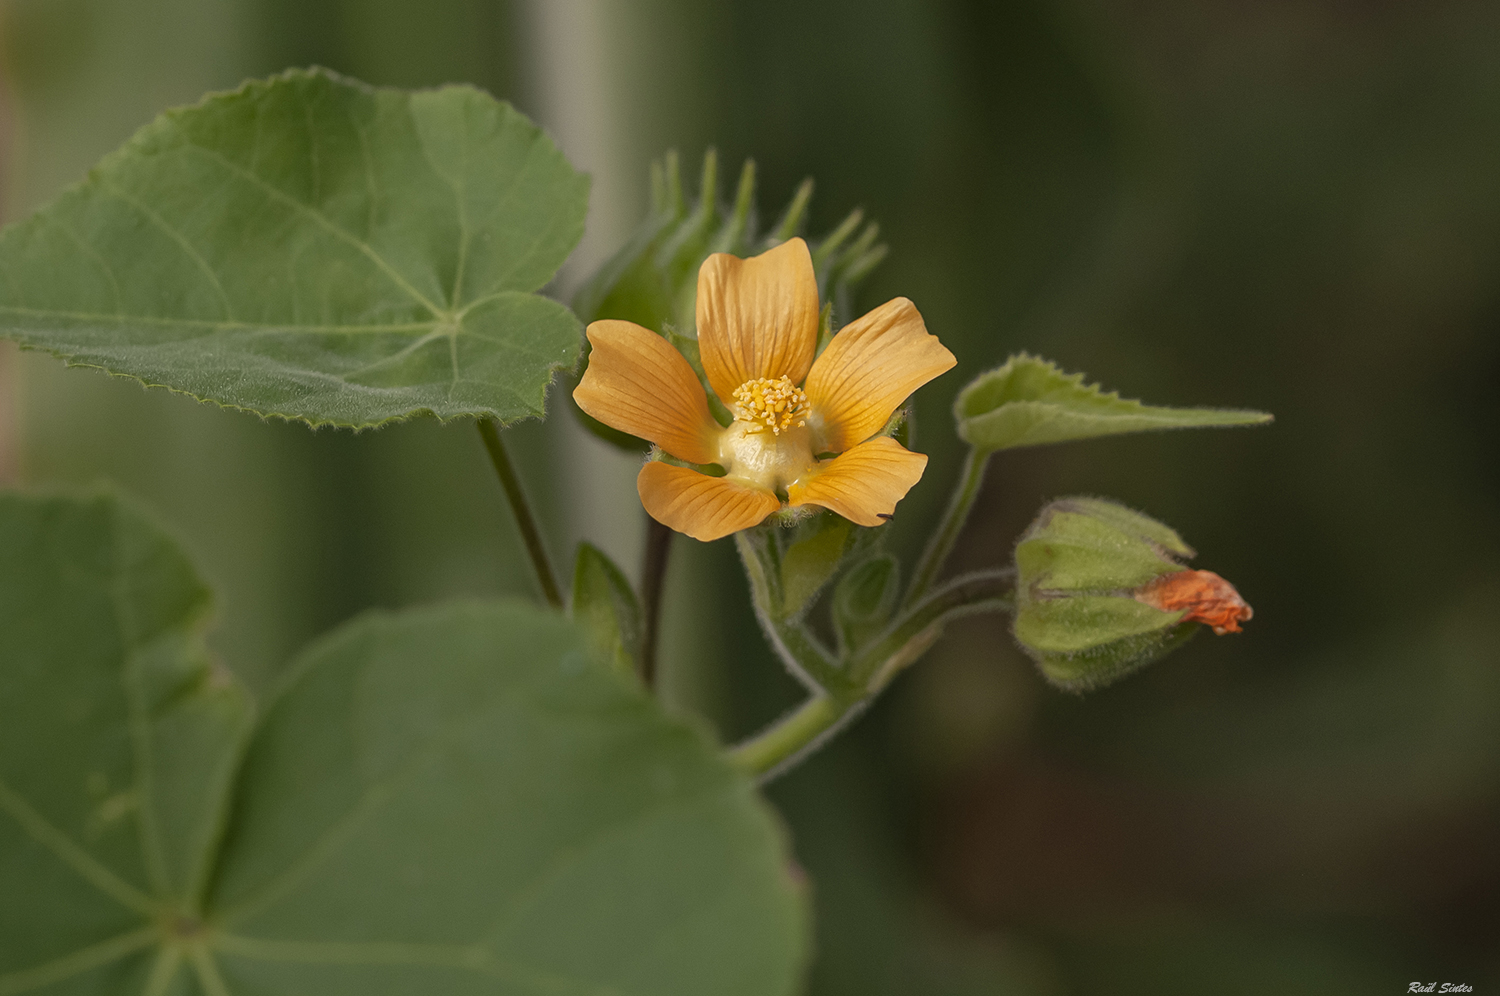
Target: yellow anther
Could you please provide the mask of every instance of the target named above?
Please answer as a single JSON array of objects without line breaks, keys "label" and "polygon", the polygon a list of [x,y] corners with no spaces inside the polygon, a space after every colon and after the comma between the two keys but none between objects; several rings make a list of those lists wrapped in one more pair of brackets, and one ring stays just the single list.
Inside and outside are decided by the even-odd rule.
[{"label": "yellow anther", "polygon": [[736,418],[769,429],[776,435],[795,426],[805,426],[808,413],[808,401],[806,393],[794,385],[785,374],[778,379],[758,378],[745,382],[732,393],[737,409]]}]

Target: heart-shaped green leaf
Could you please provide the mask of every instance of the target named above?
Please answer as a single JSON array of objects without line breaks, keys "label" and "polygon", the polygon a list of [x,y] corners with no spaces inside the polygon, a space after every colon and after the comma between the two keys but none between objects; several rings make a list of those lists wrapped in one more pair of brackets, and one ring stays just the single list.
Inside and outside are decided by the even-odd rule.
[{"label": "heart-shaped green leaf", "polygon": [[806,939],[802,898],[788,875],[780,833],[750,787],[696,732],[672,720],[594,659],[583,632],[559,615],[524,604],[471,604],[362,618],[322,640],[302,656],[251,734],[248,696],[201,651],[207,593],[173,545],[113,499],[0,499],[0,827],[0,994],[210,996],[316,993],[322,996],[639,993],[776,995],[794,992]]},{"label": "heart-shaped green leaf", "polygon": [[1084,384],[1084,374],[1065,374],[1052,362],[1022,353],[1012,357],[1000,368],[980,375],[959,394],[954,408],[960,436],[978,450],[984,452],[1150,430],[1253,425],[1273,421],[1268,413],[1247,410],[1157,407],[1121,397],[1096,385]]},{"label": "heart-shaped green leaf", "polygon": [[575,364],[582,334],[567,308],[532,293],[551,278],[582,234],[588,185],[543,133],[513,109],[468,86],[413,92],[370,88],[324,71],[292,71],[160,116],[92,170],[87,180],[0,236],[0,334],[78,365],[101,368],[219,404],[306,422],[361,427],[418,414],[491,416],[506,421],[542,414],[546,387],[555,371]]}]

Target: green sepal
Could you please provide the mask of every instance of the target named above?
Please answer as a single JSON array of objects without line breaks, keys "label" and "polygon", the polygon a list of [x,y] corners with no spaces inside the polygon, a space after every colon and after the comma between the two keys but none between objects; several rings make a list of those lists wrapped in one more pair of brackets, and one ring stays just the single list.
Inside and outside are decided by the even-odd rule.
[{"label": "green sepal", "polygon": [[[1164,574],[1183,569],[1172,556],[1190,557],[1193,553],[1170,528],[1115,504],[1096,499],[1066,499],[1050,504],[1015,546],[1015,560],[1022,585],[1034,583],[1052,592],[1098,592],[1131,591]],[[1146,529],[1134,528],[1137,519],[1148,525]]]},{"label": "green sepal", "polygon": [[899,561],[889,554],[882,554],[861,562],[842,577],[835,588],[832,601],[832,615],[841,652],[846,655],[856,650],[883,629],[894,610],[900,590]]},{"label": "green sepal", "polygon": [[819,332],[814,356],[821,356],[831,342],[834,332],[832,325],[832,314],[833,306],[831,301],[827,301],[822,306],[819,317]]},{"label": "green sepal", "polygon": [[1198,625],[1180,624],[1185,612],[1165,612],[1137,600],[1133,594],[1159,577],[1185,569],[1179,559],[1193,556],[1193,551],[1172,528],[1112,501],[1076,496],[1048,504],[1016,544],[1015,557],[1017,579],[1014,635],[1052,683],[1076,692],[1104,686],[1161,657],[1189,637]]},{"label": "green sepal", "polygon": [[788,619],[798,617],[810,607],[818,594],[837,572],[855,536],[856,526],[848,520],[830,512],[823,512],[796,524],[782,543],[780,562],[781,590],[781,616]]},{"label": "green sepal", "polygon": [[1271,414],[1247,410],[1158,407],[1119,397],[1118,392],[1106,392],[1099,386],[1084,383],[1084,374],[1066,374],[1050,361],[1022,353],[1011,357],[1003,366],[980,375],[960,392],[954,404],[959,436],[982,453],[1119,434],[1166,429],[1257,425],[1273,421]]},{"label": "green sepal", "polygon": [[887,423],[877,435],[890,437],[907,449],[912,449],[915,445],[915,406],[909,402],[902,407],[893,412]]},{"label": "green sepal", "polygon": [[[1048,680],[1061,689],[1079,693],[1105,687],[1164,657],[1191,638],[1200,627],[1196,623],[1173,624],[1179,614],[1161,613],[1139,603],[1133,603],[1145,612],[1156,614],[1149,619],[1152,628],[1107,642],[1068,650],[1050,650],[1027,644],[1027,639],[1038,640],[1040,636],[1022,630],[1044,626],[1039,615],[1029,616],[1025,627],[1018,611],[1015,632]],[[1111,609],[1101,611],[1100,605],[1105,599],[1078,599],[1048,607],[1053,613],[1044,624],[1049,630],[1065,629],[1075,632],[1096,631],[1102,626],[1145,624],[1148,620],[1131,618],[1130,603],[1124,599],[1108,599]],[[1167,616],[1165,626],[1156,617]],[[1126,610],[1117,615],[1113,611],[1119,608]]]},{"label": "green sepal", "polygon": [[641,639],[644,628],[639,604],[627,578],[606,554],[588,542],[581,542],[578,548],[573,579],[571,609],[574,619],[582,623],[598,651],[619,673],[631,675],[637,674]]}]

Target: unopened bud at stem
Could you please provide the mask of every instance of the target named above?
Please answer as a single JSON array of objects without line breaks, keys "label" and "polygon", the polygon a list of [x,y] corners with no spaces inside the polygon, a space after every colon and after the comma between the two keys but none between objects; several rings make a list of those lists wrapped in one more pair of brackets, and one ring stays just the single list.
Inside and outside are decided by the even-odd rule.
[{"label": "unopened bud at stem", "polygon": [[1047,505],[1018,543],[1015,556],[1018,575],[1015,635],[1050,681],[1077,692],[1106,685],[1162,656],[1191,636],[1201,622],[1219,634],[1240,632],[1240,623],[1251,618],[1252,611],[1231,584],[1213,572],[1186,569],[1180,561],[1195,554],[1171,528],[1115,503],[1094,498],[1067,498]]}]

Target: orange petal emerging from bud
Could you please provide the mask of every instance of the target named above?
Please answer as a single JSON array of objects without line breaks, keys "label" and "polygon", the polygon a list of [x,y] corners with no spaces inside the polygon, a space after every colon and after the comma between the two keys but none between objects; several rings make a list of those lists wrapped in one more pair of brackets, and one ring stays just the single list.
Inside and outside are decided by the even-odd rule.
[{"label": "orange petal emerging from bud", "polygon": [[1229,582],[1214,572],[1201,570],[1183,570],[1163,575],[1139,589],[1134,596],[1138,601],[1167,612],[1187,611],[1184,622],[1196,621],[1209,625],[1217,635],[1241,632],[1240,622],[1252,619],[1253,611]]}]

